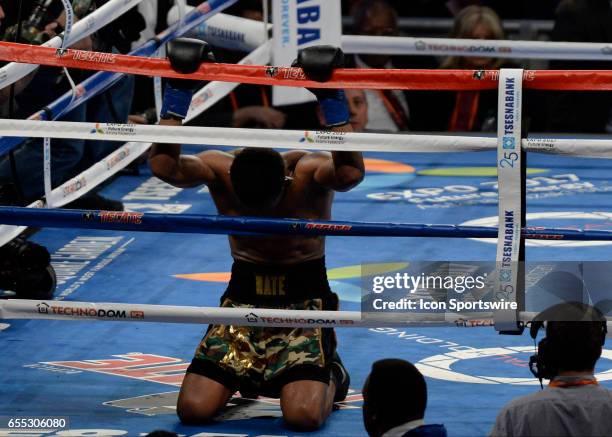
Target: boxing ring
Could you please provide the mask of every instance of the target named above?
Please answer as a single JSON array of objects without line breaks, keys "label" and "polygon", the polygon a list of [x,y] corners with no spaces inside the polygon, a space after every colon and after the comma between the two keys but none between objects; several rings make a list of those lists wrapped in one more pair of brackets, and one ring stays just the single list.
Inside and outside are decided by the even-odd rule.
[{"label": "boxing ring", "polygon": [[[0,300],[0,338],[4,359],[0,361],[0,416],[68,416],[71,431],[46,430],[34,435],[138,435],[158,428],[186,435],[261,436],[302,435],[283,427],[278,400],[234,398],[213,425],[198,427],[182,427],[175,414],[176,396],[185,371],[207,321],[236,321],[256,325],[267,324],[260,319],[278,316],[298,324],[309,315],[259,312],[259,320],[248,320],[243,312],[220,312],[216,307],[228,280],[231,262],[225,234],[230,232],[304,234],[327,233],[326,254],[330,286],[341,297],[341,314],[320,314],[321,323],[336,319],[339,350],[353,381],[349,395],[316,436],[364,436],[361,420],[361,387],[373,361],[391,356],[413,361],[427,378],[429,399],[426,422],[446,424],[450,436],[487,435],[499,409],[511,399],[539,389],[539,382],[529,374],[527,363],[534,346],[527,336],[500,336],[491,326],[478,328],[457,325],[453,319],[436,327],[403,323],[379,325],[360,316],[362,263],[374,264],[377,271],[392,273],[417,260],[492,260],[496,259],[498,215],[497,138],[359,134],[349,135],[341,147],[365,151],[366,179],[353,190],[337,194],[333,208],[334,222],[232,218],[219,218],[207,189],[180,189],[163,184],[143,165],[138,176],[120,176],[102,190],[103,195],[123,200],[127,213],[114,213],[55,210],[116,172],[148,147],[147,140],[184,142],[184,153],[196,153],[210,147],[242,145],[288,148],[305,147],[333,150],[338,144],[326,144],[317,132],[308,133],[236,131],[184,127],[166,135],[161,127],[37,121],[51,116],[46,112],[26,121],[0,120],[0,150],[9,150],[19,136],[113,139],[131,141],[101,163],[50,192],[47,207],[41,201],[28,208],[0,208],[0,241],[29,226],[47,225],[32,238],[49,249],[59,282],[53,301]],[[526,138],[521,142],[528,155],[524,196],[526,200],[525,256],[532,261],[608,260],[612,241],[612,162],[599,157],[609,157],[612,141],[608,138]],[[611,72],[580,74],[575,86],[612,87]],[[605,349],[596,374],[602,384],[612,388],[612,350]],[[473,81],[473,73],[458,74],[448,82],[497,88],[496,79]],[[538,78],[538,71],[531,82],[543,88],[572,80],[566,76]],[[54,49],[41,49],[37,62],[61,63]],[[266,46],[261,47],[244,63],[266,64]],[[0,56],[26,55],[14,52],[10,44],[0,44]],[[207,14],[231,3],[210,1]],[[165,75],[173,75],[160,60],[150,60]],[[107,66],[123,71],[122,57]],[[213,84],[215,91],[231,84]],[[607,296],[591,296],[593,302]]]}]

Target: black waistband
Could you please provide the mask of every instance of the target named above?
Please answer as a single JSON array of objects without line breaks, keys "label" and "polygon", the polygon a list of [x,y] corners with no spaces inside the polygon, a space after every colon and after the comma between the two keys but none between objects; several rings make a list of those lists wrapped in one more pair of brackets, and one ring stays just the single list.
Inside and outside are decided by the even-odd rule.
[{"label": "black waistband", "polygon": [[293,265],[268,265],[251,263],[243,261],[234,261],[230,282],[223,297],[245,303],[272,302],[283,302],[298,301],[329,296],[331,292],[327,279],[325,263],[325,257]]}]

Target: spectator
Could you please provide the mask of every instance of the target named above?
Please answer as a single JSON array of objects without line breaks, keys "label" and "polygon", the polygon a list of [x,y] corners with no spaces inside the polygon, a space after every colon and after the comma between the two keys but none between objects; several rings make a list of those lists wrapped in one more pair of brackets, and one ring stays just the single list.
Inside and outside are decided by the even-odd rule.
[{"label": "spectator", "polygon": [[[427,130],[433,113],[433,108],[428,101],[430,93],[414,91],[410,92],[402,92],[398,90],[367,90],[366,95],[368,107],[368,119],[367,130],[387,132],[394,132],[412,130]],[[355,5],[353,17],[353,30],[359,35],[384,36],[399,36],[397,11],[385,0],[363,0]],[[435,68],[437,64],[433,58],[420,56],[398,57],[377,55],[356,55],[353,59],[354,66],[358,68],[383,68],[387,69],[396,68],[406,69],[425,68]]]},{"label": "spectator", "polygon": [[[444,125],[439,126],[439,130],[443,130],[463,132],[478,131],[494,131],[496,127],[497,101],[497,90],[479,91],[441,92],[438,97],[439,114],[440,120]],[[505,36],[499,16],[491,8],[473,5],[462,9],[456,17],[450,37],[461,39],[504,40]],[[500,58],[480,57],[462,57],[452,56],[445,59],[442,64],[442,68],[451,69],[488,69],[511,68],[516,66]]]},{"label": "spectator", "polygon": [[[409,118],[409,110],[407,101],[403,93],[393,90],[366,90],[369,111],[367,128],[371,130],[393,132],[408,130]],[[354,7],[354,28],[357,34],[361,35],[384,36],[398,36],[397,13],[391,5],[383,0],[365,0]],[[395,68],[390,55],[355,55],[354,60],[356,68]]]},{"label": "spectator", "polygon": [[371,372],[367,378],[363,388],[363,417],[365,427],[370,437],[447,437],[445,426],[436,424],[425,425],[423,420],[427,403],[427,389],[424,377],[414,365],[401,359],[384,359],[373,363]]},{"label": "spectator", "polygon": [[[354,132],[363,132],[368,121],[368,109],[365,91],[360,89],[346,89],[345,92],[347,100],[350,117],[349,121],[352,127]],[[318,107],[317,114],[319,120],[320,128],[324,127],[326,124],[322,111]]]},{"label": "spectator", "polygon": [[[42,148],[39,140],[27,140],[24,145],[14,152],[16,175],[7,157],[0,158],[0,185],[7,185],[19,180],[21,190],[20,203],[28,203],[43,196]],[[58,140],[52,142],[52,185],[57,186],[89,167],[117,148],[121,144],[105,142],[87,144],[84,140]],[[126,76],[104,93],[93,98],[88,104],[80,105],[61,117],[66,121],[126,122],[131,102],[132,78]],[[40,67],[31,81],[24,87],[17,85],[18,94],[15,99],[15,110],[13,115],[18,118],[26,118],[56,99],[70,89],[68,82],[61,69],[50,67]],[[104,50],[129,49],[129,45],[143,26],[142,19],[133,8],[123,16],[101,29],[94,39],[86,37],[71,47],[83,50]],[[61,3],[56,0],[38,17],[34,17],[36,9],[26,9],[27,24],[37,23],[42,27],[36,32],[22,33],[21,38],[30,37],[34,43],[40,39],[38,35],[44,33],[50,37],[54,36],[57,29],[64,26],[65,16]],[[95,193],[89,193],[67,206],[75,208],[117,210],[123,210],[121,202],[105,198]],[[72,70],[71,74],[77,83],[84,79],[88,73]],[[6,23],[6,30],[16,24],[17,15],[13,13],[14,22]],[[98,0],[98,4],[103,4],[107,0]],[[31,30],[32,25],[24,26]]]},{"label": "spectator", "polygon": [[[549,101],[549,115],[546,127],[548,131],[559,132],[604,133],[612,115],[612,92],[556,92],[547,94]],[[597,42],[612,43],[612,8],[609,0],[563,0],[557,9],[554,28],[551,37],[555,41],[586,42]],[[608,61],[551,61],[551,69],[580,70],[608,70],[612,68],[612,62]]]},{"label": "spectator", "polygon": [[363,132],[368,122],[368,109],[366,96],[364,90],[356,89],[347,89],[345,91],[349,108],[350,116],[350,122],[355,132]]},{"label": "spectator", "polygon": [[[42,169],[42,147],[39,140],[29,140],[15,151],[15,166],[17,171],[14,175],[7,155],[0,158],[0,185],[3,185],[1,203],[28,203],[41,197],[43,188]],[[69,88],[61,69],[49,67],[39,67],[36,71],[14,85],[14,100],[9,99],[12,87],[6,87],[0,93],[5,98],[3,115],[18,118],[25,118],[57,98]],[[33,2],[29,1],[23,4],[22,16],[27,18],[23,27],[29,29],[18,37],[16,31],[18,3],[2,2],[7,19],[2,22],[3,37],[33,43],[43,38],[39,35],[46,34],[46,38],[55,36],[55,29],[64,17],[60,2],[53,3],[43,14],[33,15]],[[52,157],[53,173],[53,183],[58,184],[69,177],[69,171],[81,157],[82,151],[74,148],[69,140],[66,147],[56,147]],[[80,49],[91,49],[91,39],[87,38],[77,43]],[[72,121],[79,121],[78,111],[72,111],[63,118]],[[5,187],[17,181],[22,182],[11,186],[21,188],[17,190]],[[35,23],[40,27],[36,28],[29,24]]]},{"label": "spectator", "polygon": [[264,17],[263,8],[263,0],[242,0],[236,5],[231,6],[224,12],[231,14],[258,21],[263,21]]},{"label": "spectator", "polygon": [[538,343],[538,353],[529,361],[538,364],[532,371],[539,379],[551,379],[550,384],[542,391],[513,400],[504,407],[498,415],[491,433],[492,437],[515,436],[608,436],[612,427],[612,391],[598,385],[594,372],[595,365],[601,354],[607,331],[606,326],[606,319],[598,309],[576,302],[555,305],[536,316],[531,326],[531,337],[535,339],[538,331],[546,320],[546,338]]},{"label": "spectator", "polygon": [[[506,37],[499,16],[489,7],[471,5],[461,10],[456,16],[450,38],[463,39],[504,40]],[[504,64],[504,60],[499,58],[481,57],[470,56],[468,57],[459,57],[453,56],[445,59],[442,64],[441,68],[458,69],[495,69],[499,68]]]}]

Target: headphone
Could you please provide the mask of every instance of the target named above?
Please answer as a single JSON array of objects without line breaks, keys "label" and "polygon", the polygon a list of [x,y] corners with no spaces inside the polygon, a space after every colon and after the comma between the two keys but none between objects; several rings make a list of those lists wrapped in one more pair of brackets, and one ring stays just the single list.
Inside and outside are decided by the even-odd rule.
[{"label": "headphone", "polygon": [[[541,387],[543,388],[542,379],[552,379],[559,373],[556,364],[558,361],[558,348],[553,344],[556,342],[545,337],[537,345],[537,352],[529,358],[529,369],[534,376],[539,379]],[[544,327],[545,321],[540,319],[536,316],[530,325],[530,335],[535,344],[538,331]],[[601,321],[601,345],[604,346],[607,333],[607,321]]]}]

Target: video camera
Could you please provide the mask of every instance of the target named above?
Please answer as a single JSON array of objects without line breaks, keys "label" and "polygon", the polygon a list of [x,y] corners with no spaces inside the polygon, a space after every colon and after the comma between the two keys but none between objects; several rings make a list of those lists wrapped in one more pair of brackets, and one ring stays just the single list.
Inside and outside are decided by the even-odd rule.
[{"label": "video camera", "polygon": [[0,248],[0,289],[14,291],[17,298],[38,299],[52,299],[56,286],[56,275],[51,263],[50,255],[46,248],[33,242],[28,241],[21,237],[17,237]]}]

